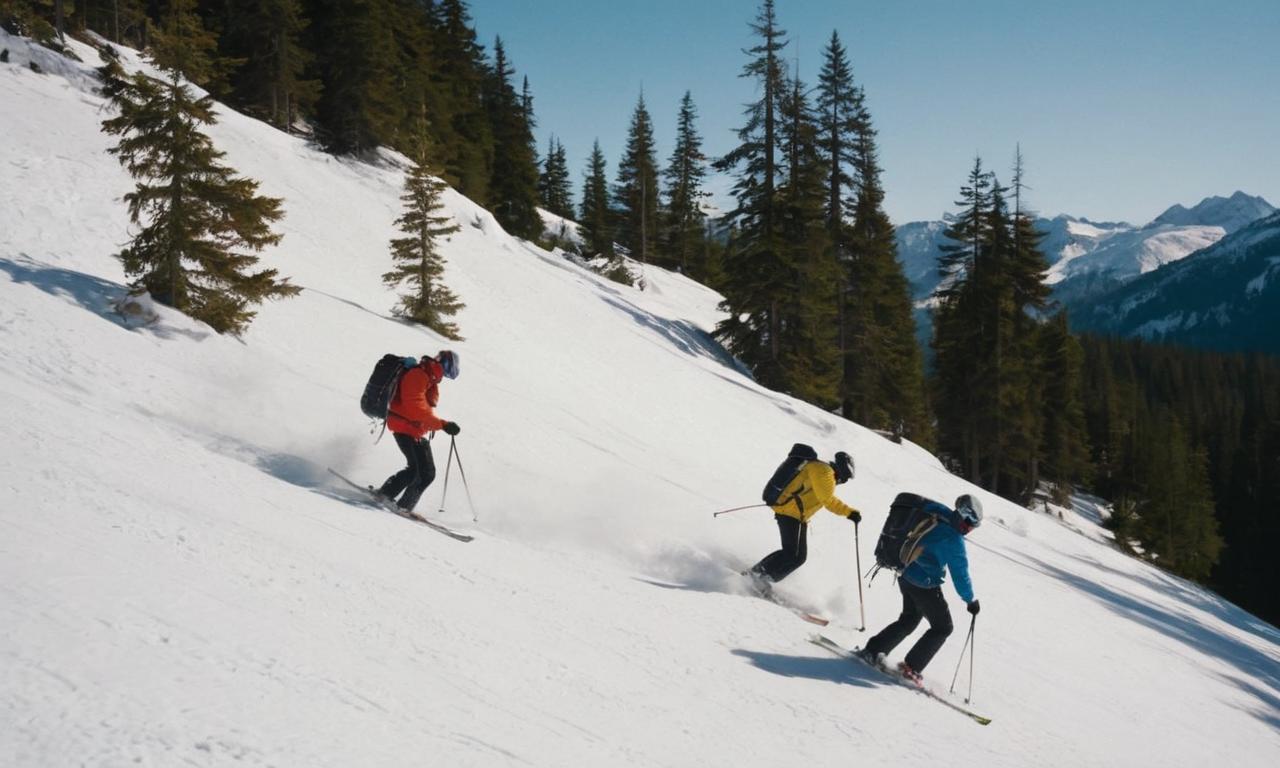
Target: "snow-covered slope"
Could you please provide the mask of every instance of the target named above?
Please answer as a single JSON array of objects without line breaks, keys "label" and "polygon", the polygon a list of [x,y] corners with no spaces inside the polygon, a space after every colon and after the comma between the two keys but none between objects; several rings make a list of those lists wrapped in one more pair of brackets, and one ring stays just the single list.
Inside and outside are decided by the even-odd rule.
[{"label": "snow-covered slope", "polygon": [[[1280,632],[1205,591],[1129,559],[1101,543],[1091,513],[1068,511],[1065,522],[982,494],[989,522],[971,537],[971,569],[984,608],[977,624],[973,705],[996,719],[985,728],[806,643],[809,627],[787,611],[741,594],[734,571],[775,546],[774,523],[757,509],[712,518],[713,510],[749,503],[792,441],[853,452],[859,475],[840,494],[863,510],[862,566],[893,494],[908,489],[946,500],[972,488],[942,470],[935,458],[752,383],[707,340],[718,296],[678,276],[650,269],[645,293],[605,282],[576,265],[507,236],[487,213],[453,193],[446,204],[463,228],[446,247],[448,284],[464,299],[461,378],[444,384],[439,412],[463,425],[457,444],[467,475],[431,487],[421,508],[478,537],[463,545],[389,514],[354,505],[327,477],[326,465],[376,483],[400,463],[391,441],[375,444],[355,406],[368,369],[382,352],[434,353],[442,340],[388,316],[394,299],[382,284],[402,177],[398,168],[333,158],[225,108],[211,133],[230,163],[285,200],[284,241],[263,258],[306,290],[296,299],[266,305],[242,342],[161,309],[159,322],[133,329],[109,307],[126,290],[115,252],[128,234],[122,195],[131,187],[98,130],[104,107],[77,66],[69,78],[25,69],[25,44],[0,32],[13,63],[0,65],[0,649],[0,751],[5,765],[612,766],[927,764],[955,766],[1272,764],[1280,749]],[[833,616],[832,636],[859,643],[853,529],[825,513],[811,525],[810,562],[780,587],[786,595]],[[868,624],[875,630],[896,616],[900,597],[884,575],[866,590]],[[963,609],[947,587],[959,628],[926,675],[945,690],[964,641]]]}]

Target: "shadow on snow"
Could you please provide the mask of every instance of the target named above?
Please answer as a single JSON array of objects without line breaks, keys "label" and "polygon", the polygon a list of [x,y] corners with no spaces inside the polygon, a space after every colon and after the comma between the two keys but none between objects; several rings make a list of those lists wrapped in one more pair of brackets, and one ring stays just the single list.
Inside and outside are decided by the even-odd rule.
[{"label": "shadow on snow", "polygon": [[[1274,728],[1280,725],[1280,719],[1275,715],[1280,699],[1280,666],[1274,657],[1242,641],[1214,631],[1188,615],[1169,610],[1050,564],[1034,557],[1028,556],[1041,571],[1095,598],[1121,617],[1134,621],[1201,653],[1231,665],[1248,679],[1239,680],[1223,676],[1243,691],[1259,699],[1264,710],[1250,712]],[[1257,635],[1256,627],[1241,618],[1249,616],[1239,609],[1219,613],[1210,606],[1204,606],[1225,622],[1243,631]],[[1170,589],[1174,584],[1149,583],[1152,587],[1177,599],[1190,599],[1191,605],[1202,604],[1205,598],[1185,595]],[[1116,571],[1119,575],[1140,581],[1145,579]],[[1095,567],[1099,564],[1084,560]]]},{"label": "shadow on snow", "polygon": [[139,325],[128,322],[115,308],[115,304],[127,295],[129,289],[123,285],[78,271],[56,267],[37,261],[22,253],[15,259],[0,257],[0,272],[4,272],[16,283],[30,285],[52,296],[65,299],[117,326],[129,330],[145,330],[162,338],[185,337],[197,340],[205,338],[213,333],[211,329],[206,332],[177,328],[160,321]]}]

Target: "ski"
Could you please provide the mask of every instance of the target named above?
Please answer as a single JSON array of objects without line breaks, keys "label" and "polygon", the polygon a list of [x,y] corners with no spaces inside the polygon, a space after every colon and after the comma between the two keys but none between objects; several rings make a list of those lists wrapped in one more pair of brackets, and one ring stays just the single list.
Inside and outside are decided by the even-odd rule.
[{"label": "ski", "polygon": [[903,686],[920,693],[970,718],[981,725],[987,725],[992,722],[991,718],[981,715],[958,704],[922,685],[918,685],[904,678],[894,671],[868,661],[852,650],[848,649],[825,636],[820,634],[814,634],[808,639],[814,644],[837,656],[856,661],[865,665],[875,670]]},{"label": "ski", "polygon": [[421,524],[458,541],[469,542],[475,538],[471,535],[460,533],[440,524],[427,519],[415,513],[404,510],[392,503],[386,503],[375,494],[370,488],[360,485],[331,468],[327,468],[330,473],[361,493],[373,504],[380,508]]},{"label": "ski", "polygon": [[806,611],[794,605],[788,603],[779,598],[775,595],[767,595],[752,591],[755,595],[763,599],[790,611],[803,620],[816,625],[825,627],[829,625],[830,621],[822,616]]},{"label": "ski", "polygon": [[763,591],[751,580],[749,572],[739,572],[748,578],[748,589],[752,595],[786,609],[797,615],[801,619],[813,624],[824,627],[829,625],[829,620],[821,616],[805,610],[779,597],[776,593]]}]

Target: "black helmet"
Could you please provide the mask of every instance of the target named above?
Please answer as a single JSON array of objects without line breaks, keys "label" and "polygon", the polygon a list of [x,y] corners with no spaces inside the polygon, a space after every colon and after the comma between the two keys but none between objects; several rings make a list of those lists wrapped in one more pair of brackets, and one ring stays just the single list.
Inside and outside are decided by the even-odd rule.
[{"label": "black helmet", "polygon": [[850,481],[854,475],[854,463],[850,455],[845,452],[841,451],[836,453],[830,465],[834,468],[837,483],[844,483]]}]

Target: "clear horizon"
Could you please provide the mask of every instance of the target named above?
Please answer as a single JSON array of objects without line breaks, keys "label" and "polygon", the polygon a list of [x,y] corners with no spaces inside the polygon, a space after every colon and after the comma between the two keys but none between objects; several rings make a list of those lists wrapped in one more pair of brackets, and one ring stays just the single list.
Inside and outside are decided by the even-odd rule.
[{"label": "clear horizon", "polygon": [[[1032,204],[1041,214],[1146,223],[1177,202],[1190,208],[1204,198],[1242,191],[1280,206],[1280,150],[1273,135],[1280,121],[1280,59],[1273,50],[1280,37],[1280,3],[1269,0],[1228,0],[1210,7],[1189,1],[1108,3],[1090,0],[1063,7],[992,0],[962,5],[935,0],[867,7],[831,0],[777,0],[776,12],[789,42],[784,55],[812,87],[833,28],[848,50],[855,77],[865,89],[879,138],[888,212],[895,224],[941,217],[952,205],[976,154],[1006,180],[1016,145],[1022,145]],[[650,1],[642,7],[569,0],[475,0],[469,4],[479,39],[488,52],[500,35],[518,74],[531,82],[540,157],[553,134],[565,145],[577,200],[591,142],[598,137],[613,180],[629,120],[641,90],[654,121],[659,165],[665,165],[673,143],[677,107],[685,89],[693,93],[706,155],[716,158],[734,146],[744,104],[754,98],[754,84],[740,77],[759,0]],[[710,182],[718,206],[729,204],[727,178]]]}]

